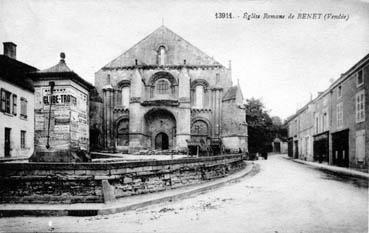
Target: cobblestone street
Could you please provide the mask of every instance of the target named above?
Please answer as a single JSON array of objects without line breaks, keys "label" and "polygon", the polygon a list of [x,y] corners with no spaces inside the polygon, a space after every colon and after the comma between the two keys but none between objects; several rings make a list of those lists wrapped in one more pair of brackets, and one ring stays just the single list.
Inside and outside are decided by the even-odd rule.
[{"label": "cobblestone street", "polygon": [[255,172],[237,182],[230,183],[220,188],[186,198],[182,200],[163,203],[132,211],[111,215],[91,217],[27,217],[5,218],[0,219],[2,231],[22,232],[27,231],[49,231],[51,222],[54,232],[66,231],[81,232],[219,232],[358,232],[368,232],[368,186],[367,181],[361,179],[341,177],[325,173],[315,169],[285,159],[276,154],[267,160],[256,161],[259,172]]}]

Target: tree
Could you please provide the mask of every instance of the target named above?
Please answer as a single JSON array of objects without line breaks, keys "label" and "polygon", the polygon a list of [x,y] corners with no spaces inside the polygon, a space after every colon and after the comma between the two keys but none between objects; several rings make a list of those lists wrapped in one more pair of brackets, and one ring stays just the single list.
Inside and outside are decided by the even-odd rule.
[{"label": "tree", "polygon": [[246,104],[245,106],[247,115],[246,120],[248,124],[248,140],[249,152],[253,153],[265,151],[271,151],[271,143],[275,137],[283,137],[284,131],[284,127],[282,124],[282,120],[278,117],[270,117],[268,112],[265,108],[263,102],[259,99],[252,98],[246,100]]}]

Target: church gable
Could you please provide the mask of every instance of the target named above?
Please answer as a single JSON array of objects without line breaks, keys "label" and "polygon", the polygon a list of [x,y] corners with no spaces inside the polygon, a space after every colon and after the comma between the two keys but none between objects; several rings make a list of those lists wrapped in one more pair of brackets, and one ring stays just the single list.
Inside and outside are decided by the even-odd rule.
[{"label": "church gable", "polygon": [[214,65],[221,65],[221,64],[179,36],[164,26],[161,26],[131,48],[105,66],[103,68],[114,68],[138,65],[184,65],[182,64],[191,65],[203,65],[207,66]]}]

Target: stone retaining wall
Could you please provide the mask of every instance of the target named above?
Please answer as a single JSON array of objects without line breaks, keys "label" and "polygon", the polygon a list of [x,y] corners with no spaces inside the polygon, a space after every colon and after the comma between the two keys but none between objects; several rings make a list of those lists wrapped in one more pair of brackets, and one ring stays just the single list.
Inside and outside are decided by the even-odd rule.
[{"label": "stone retaining wall", "polygon": [[114,201],[117,198],[146,193],[159,191],[203,182],[207,180],[225,176],[231,172],[244,167],[244,164],[242,155],[228,155],[224,156],[193,158],[187,158],[171,160],[128,162],[82,163],[0,163],[0,203],[98,203]]}]

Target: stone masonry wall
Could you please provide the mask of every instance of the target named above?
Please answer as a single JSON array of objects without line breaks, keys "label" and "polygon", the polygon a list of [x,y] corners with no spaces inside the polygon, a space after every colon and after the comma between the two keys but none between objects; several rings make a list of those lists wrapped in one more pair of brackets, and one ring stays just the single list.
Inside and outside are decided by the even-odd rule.
[{"label": "stone masonry wall", "polygon": [[117,198],[146,193],[159,191],[203,182],[207,180],[225,176],[231,172],[244,167],[243,157],[241,155],[233,155],[197,158],[187,158],[174,160],[152,161],[128,162],[84,163],[75,163],[71,164],[63,163],[0,163],[0,203],[99,203],[112,201]]}]

